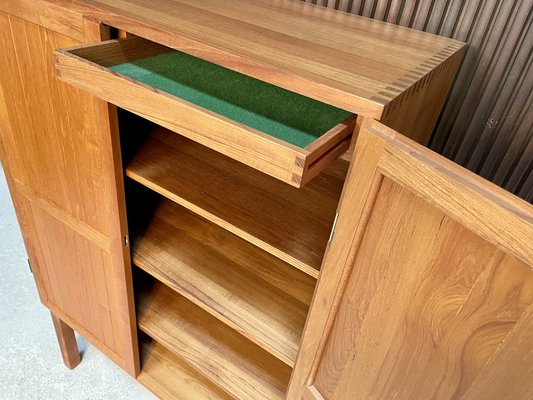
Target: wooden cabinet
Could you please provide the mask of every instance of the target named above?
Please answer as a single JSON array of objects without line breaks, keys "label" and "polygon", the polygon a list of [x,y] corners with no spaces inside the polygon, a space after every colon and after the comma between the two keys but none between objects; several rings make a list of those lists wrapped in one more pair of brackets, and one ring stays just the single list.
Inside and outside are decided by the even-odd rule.
[{"label": "wooden cabinet", "polygon": [[[0,62],[0,111],[2,157],[42,301],[52,311],[66,364],[77,364],[72,327],[162,398],[199,399],[273,399],[424,398],[494,398],[510,382],[526,382],[530,338],[523,328],[531,324],[531,207],[462,170],[388,128],[385,124],[425,145],[462,59],[463,43],[294,1],[123,1],[20,0],[0,4]],[[522,374],[498,375],[499,363],[522,366]],[[526,399],[530,384],[524,383],[514,397]]]}]

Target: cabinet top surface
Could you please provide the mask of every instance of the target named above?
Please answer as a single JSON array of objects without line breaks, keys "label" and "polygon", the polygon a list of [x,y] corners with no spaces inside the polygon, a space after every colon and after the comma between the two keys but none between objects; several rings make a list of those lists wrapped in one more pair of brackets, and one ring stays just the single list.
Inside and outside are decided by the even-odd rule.
[{"label": "cabinet top surface", "polygon": [[445,62],[464,47],[464,43],[427,33],[293,0],[81,0],[77,2],[95,9],[93,16],[110,25],[271,83],[363,115],[377,118],[381,117],[385,107]]}]

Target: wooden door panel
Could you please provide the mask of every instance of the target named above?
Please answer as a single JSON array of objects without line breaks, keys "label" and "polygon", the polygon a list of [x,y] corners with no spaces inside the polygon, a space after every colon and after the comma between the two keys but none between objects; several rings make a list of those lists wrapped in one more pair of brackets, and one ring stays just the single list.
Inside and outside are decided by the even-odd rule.
[{"label": "wooden door panel", "polygon": [[[133,375],[138,374],[139,366],[131,280],[131,265],[124,237],[127,233],[116,111],[105,103],[56,80],[53,59],[53,49],[80,44],[77,40],[43,27],[0,12],[0,131],[3,150],[3,162],[28,252],[42,301],[58,316]],[[86,20],[82,22],[85,41],[94,42],[102,39],[104,33],[99,23]]]},{"label": "wooden door panel", "polygon": [[[529,399],[533,391],[533,384],[524,377],[533,371],[533,336],[520,331],[533,324],[533,207],[374,122],[366,124],[360,137],[340,208],[336,234],[327,253],[289,391],[289,399],[351,400],[356,399],[480,399],[483,392],[485,399]],[[520,389],[512,389],[516,382],[522,385]],[[522,354],[514,351],[513,347],[522,348]]]},{"label": "wooden door panel", "polygon": [[39,196],[68,211],[94,228],[108,234],[111,203],[101,201],[100,195],[111,187],[110,174],[104,170],[111,165],[104,149],[109,146],[109,141],[98,126],[110,126],[99,108],[100,102],[56,80],[52,53],[53,49],[76,42],[69,38],[16,18],[1,14],[0,45],[2,49],[2,89],[4,93],[6,118],[12,130],[4,132],[3,141],[11,173],[14,179],[33,189]]},{"label": "wooden door panel", "polygon": [[[120,325],[119,315],[113,314],[108,293],[115,292],[110,259],[108,251],[102,249],[89,240],[72,229],[66,224],[57,219],[42,209],[36,204],[29,202],[29,216],[34,241],[39,243],[36,254],[36,260],[39,266],[46,266],[42,271],[49,302],[61,307],[62,311],[78,321],[80,325],[90,328],[91,334],[111,351],[119,347],[121,338],[116,336],[117,332],[113,330],[113,326]],[[72,251],[57,251],[56,249],[71,249]]]},{"label": "wooden door panel", "polygon": [[359,398],[370,399],[409,398],[432,399],[460,398],[486,362],[533,301],[533,273],[526,265],[501,251],[414,194],[385,177],[382,184],[354,264],[314,381],[315,386],[325,399],[351,399],[355,388]]}]

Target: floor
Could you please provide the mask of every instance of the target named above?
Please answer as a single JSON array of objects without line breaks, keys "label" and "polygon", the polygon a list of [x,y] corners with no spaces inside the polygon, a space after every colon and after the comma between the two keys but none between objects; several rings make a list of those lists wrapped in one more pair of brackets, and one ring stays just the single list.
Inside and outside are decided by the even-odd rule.
[{"label": "floor", "polygon": [[78,344],[82,352],[82,363],[71,372],[63,365],[48,311],[40,303],[30,270],[3,172],[0,168],[0,268],[3,278],[0,282],[0,400],[13,400],[39,399],[48,400],[104,399],[123,400],[155,400],[154,396],[82,338],[78,336]]}]

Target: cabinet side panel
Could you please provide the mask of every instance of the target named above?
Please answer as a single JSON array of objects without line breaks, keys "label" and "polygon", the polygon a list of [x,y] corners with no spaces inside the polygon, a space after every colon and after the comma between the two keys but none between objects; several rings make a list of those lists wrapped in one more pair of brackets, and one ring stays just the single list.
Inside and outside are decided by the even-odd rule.
[{"label": "cabinet side panel", "polygon": [[[103,102],[66,85],[56,79],[53,64],[53,49],[80,44],[74,39],[4,13],[0,12],[0,131],[3,150],[3,164],[10,181],[11,192],[17,206],[19,221],[33,267],[37,270],[36,279],[43,302],[57,314],[130,373],[135,375],[139,368],[131,283],[131,268],[128,249],[124,248],[123,236],[127,233],[124,214],[122,176],[117,131],[114,111]],[[85,40],[99,40],[100,29],[98,23],[84,22]]]}]

